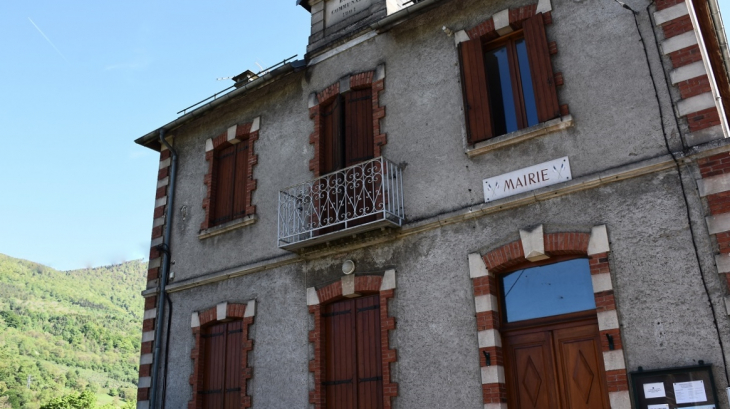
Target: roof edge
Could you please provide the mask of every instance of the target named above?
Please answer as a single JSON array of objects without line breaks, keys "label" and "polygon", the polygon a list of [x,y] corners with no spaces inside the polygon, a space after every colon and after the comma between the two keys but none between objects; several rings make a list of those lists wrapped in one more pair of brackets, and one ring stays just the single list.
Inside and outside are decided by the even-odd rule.
[{"label": "roof edge", "polygon": [[204,114],[211,109],[232,99],[245,94],[251,91],[267,86],[283,77],[287,74],[300,70],[306,67],[306,60],[296,60],[281,66],[267,73],[239,88],[211,101],[180,117],[154,130],[135,140],[135,143],[157,151],[161,149],[158,138],[159,129],[164,129],[169,132],[185,123],[198,117]]}]

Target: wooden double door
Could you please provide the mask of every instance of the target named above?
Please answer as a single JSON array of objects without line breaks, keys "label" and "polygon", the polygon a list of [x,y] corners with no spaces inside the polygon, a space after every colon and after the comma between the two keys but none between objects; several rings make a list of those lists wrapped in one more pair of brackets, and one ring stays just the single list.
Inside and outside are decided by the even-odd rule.
[{"label": "wooden double door", "polygon": [[593,319],[581,320],[503,331],[506,378],[510,409],[610,409],[606,385],[599,330],[594,315]]}]

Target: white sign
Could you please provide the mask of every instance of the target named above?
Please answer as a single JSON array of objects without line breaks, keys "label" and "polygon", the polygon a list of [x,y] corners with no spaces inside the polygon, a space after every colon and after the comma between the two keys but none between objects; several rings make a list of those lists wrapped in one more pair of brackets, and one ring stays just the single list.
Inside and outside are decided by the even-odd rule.
[{"label": "white sign", "polygon": [[325,4],[325,26],[329,27],[349,17],[366,10],[370,7],[374,0],[327,0]]},{"label": "white sign", "polygon": [[483,180],[484,193],[485,203],[498,199],[529,191],[567,181],[572,180],[572,176],[568,156],[525,168]]},{"label": "white sign", "polygon": [[677,404],[701,402],[707,401],[707,398],[703,380],[697,380],[699,381],[682,382],[673,384],[674,391]]},{"label": "white sign", "polygon": [[[658,383],[651,383],[643,384],[644,395],[646,399],[666,397],[665,387],[662,381]],[[655,409],[661,409],[659,408],[652,408]]]},{"label": "white sign", "polygon": [[647,406],[647,409],[670,409],[669,404],[651,404]]}]

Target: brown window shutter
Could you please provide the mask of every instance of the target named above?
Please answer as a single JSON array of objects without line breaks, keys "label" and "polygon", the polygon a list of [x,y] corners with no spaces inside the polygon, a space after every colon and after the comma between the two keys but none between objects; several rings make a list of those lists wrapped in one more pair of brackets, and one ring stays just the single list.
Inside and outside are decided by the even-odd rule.
[{"label": "brown window shutter", "polygon": [[342,118],[344,114],[342,108],[343,105],[341,95],[338,95],[332,103],[323,108],[321,115],[322,117],[322,127],[320,160],[322,165],[321,172],[323,174],[329,173],[342,168],[344,164],[342,151],[344,147],[342,137],[343,129]]},{"label": "brown window shutter", "polygon": [[326,408],[331,409],[355,409],[357,400],[356,380],[356,359],[355,304],[353,299],[334,303],[326,306],[322,315],[325,332],[325,375],[323,383],[325,392]]},{"label": "brown window shutter", "polygon": [[203,388],[197,392],[202,395],[203,409],[218,408],[222,408],[224,401],[224,380],[226,369],[226,336],[227,338],[226,324],[219,324],[204,328],[201,335],[203,342],[204,355],[203,364]]},{"label": "brown window shutter", "polygon": [[215,162],[216,166],[215,177],[215,193],[213,219],[212,225],[221,224],[231,219],[234,188],[234,172],[235,166],[236,146],[234,145],[219,150],[216,154]]},{"label": "brown window shutter", "polygon": [[492,137],[493,133],[490,113],[483,51],[481,42],[479,38],[459,43],[459,51],[461,63],[461,73],[468,141],[472,144]]},{"label": "brown window shutter", "polygon": [[240,409],[241,385],[241,368],[243,364],[241,360],[241,351],[243,343],[243,326],[242,321],[238,320],[227,324],[226,361],[225,385],[224,396],[225,409]]},{"label": "brown window shutter", "polygon": [[346,94],[345,101],[345,167],[353,165],[373,158],[373,138],[372,93],[371,87],[366,89],[354,90]]},{"label": "brown window shutter", "polygon": [[545,31],[542,12],[524,21],[523,26],[525,39],[536,102],[538,117],[539,122],[543,122],[560,116],[560,112],[554,80],[549,48]]},{"label": "brown window shutter", "polygon": [[235,145],[236,154],[235,155],[235,171],[233,184],[232,213],[231,218],[235,219],[245,215],[246,207],[246,185],[248,181],[248,140],[245,140]]},{"label": "brown window shutter", "polygon": [[356,315],[357,361],[358,366],[357,385],[358,409],[382,409],[383,405],[382,360],[381,352],[380,299],[379,294],[355,299]]}]

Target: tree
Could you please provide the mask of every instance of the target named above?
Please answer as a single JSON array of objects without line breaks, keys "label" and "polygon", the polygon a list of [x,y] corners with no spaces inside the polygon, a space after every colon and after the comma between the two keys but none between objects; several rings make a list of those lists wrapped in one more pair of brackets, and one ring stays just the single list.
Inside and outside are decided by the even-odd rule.
[{"label": "tree", "polygon": [[46,404],[41,406],[40,409],[91,409],[95,407],[96,397],[91,391],[86,391],[79,394],[72,393],[52,400]]}]

